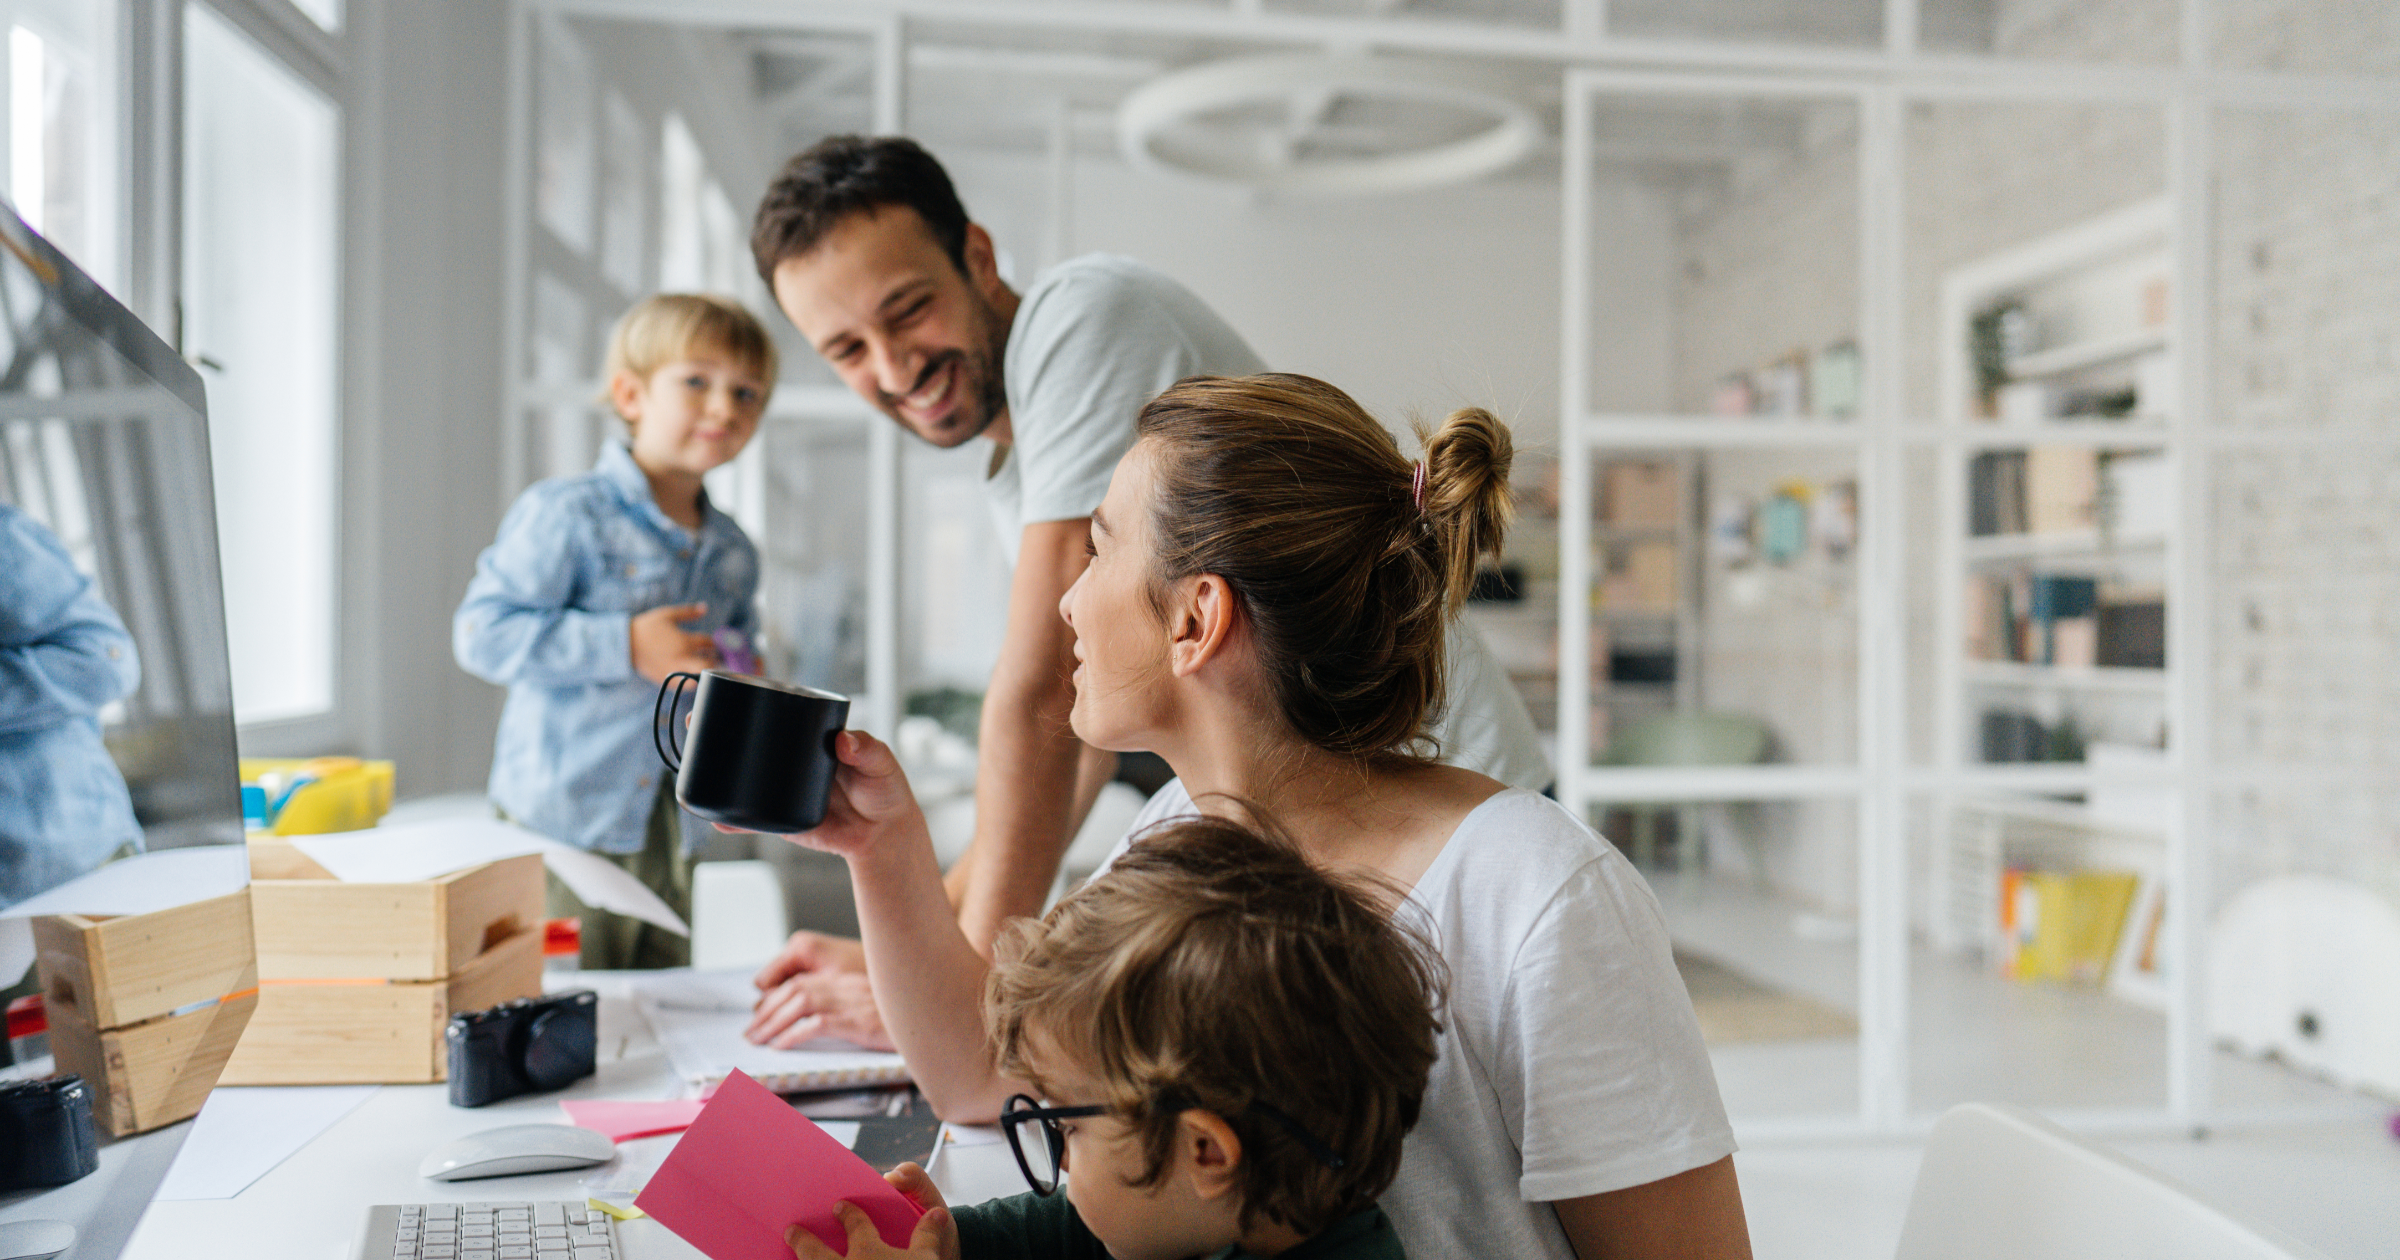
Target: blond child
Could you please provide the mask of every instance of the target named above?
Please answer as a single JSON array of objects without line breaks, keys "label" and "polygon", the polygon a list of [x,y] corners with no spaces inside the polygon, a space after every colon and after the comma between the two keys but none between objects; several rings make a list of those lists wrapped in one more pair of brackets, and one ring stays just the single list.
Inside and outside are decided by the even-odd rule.
[{"label": "blond child", "polygon": [[[706,830],[681,814],[653,747],[650,717],[657,684],[672,672],[718,666],[720,640],[747,651],[759,568],[755,547],[733,520],[710,505],[701,478],[736,457],[755,433],[777,374],[777,353],[759,320],[736,302],[704,295],[669,294],[645,298],[619,320],[607,351],[607,401],[627,427],[624,439],[606,442],[592,470],[531,485],[510,509],[454,617],[454,655],[462,669],[507,688],[488,791],[500,813],[546,835],[615,860],[687,916],[692,852]],[[549,913],[582,919],[585,967],[664,967],[688,962],[688,942],[651,925],[584,906],[552,878]]]},{"label": "blond child", "polygon": [[[888,1178],[929,1210],[904,1253],[884,1245],[862,1212],[845,1204],[849,1260],[893,1257],[1181,1260],[1224,1253],[1298,1260],[1398,1260],[1403,1248],[1375,1200],[1392,1181],[1435,1060],[1440,963],[1429,945],[1386,914],[1398,893],[1326,875],[1286,844],[1222,819],[1188,819],[1159,828],[1039,921],[1015,920],[1001,938],[984,1008],[1002,1068],[1033,1091],[1010,1100],[1000,1119],[1033,1193],[949,1210],[921,1169],[905,1163]],[[799,1260],[828,1260],[834,1253],[804,1229],[787,1236]]]}]

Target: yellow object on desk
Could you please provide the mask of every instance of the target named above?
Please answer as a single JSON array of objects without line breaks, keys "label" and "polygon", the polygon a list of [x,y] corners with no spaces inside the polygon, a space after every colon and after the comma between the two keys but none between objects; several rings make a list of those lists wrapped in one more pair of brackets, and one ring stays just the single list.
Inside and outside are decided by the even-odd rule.
[{"label": "yellow object on desk", "polygon": [[244,785],[261,788],[271,807],[266,830],[277,835],[302,835],[357,830],[374,826],[392,805],[395,766],[389,761],[368,761],[353,757],[320,757],[303,759],[241,759],[239,772]]}]

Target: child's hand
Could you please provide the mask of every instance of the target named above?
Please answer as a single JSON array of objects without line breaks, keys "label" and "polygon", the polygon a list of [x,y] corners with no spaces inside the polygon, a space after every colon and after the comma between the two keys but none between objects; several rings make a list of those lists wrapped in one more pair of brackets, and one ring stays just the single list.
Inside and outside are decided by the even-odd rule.
[{"label": "child's hand", "polygon": [[629,633],[631,662],[638,674],[660,684],[675,672],[696,672],[716,666],[719,658],[711,635],[686,631],[680,623],[696,619],[706,613],[705,603],[655,607],[632,616]]},{"label": "child's hand", "polygon": [[939,1190],[922,1167],[914,1162],[904,1162],[885,1174],[885,1180],[922,1209],[929,1211],[947,1207]]},{"label": "child's hand", "polygon": [[958,1260],[960,1250],[956,1225],[946,1207],[934,1206],[920,1219],[905,1250],[897,1249],[884,1242],[868,1214],[850,1202],[839,1203],[836,1210],[848,1234],[846,1253],[837,1253],[807,1229],[796,1224],[788,1228],[784,1238],[798,1260],[852,1260],[888,1260],[899,1256],[917,1260]]}]

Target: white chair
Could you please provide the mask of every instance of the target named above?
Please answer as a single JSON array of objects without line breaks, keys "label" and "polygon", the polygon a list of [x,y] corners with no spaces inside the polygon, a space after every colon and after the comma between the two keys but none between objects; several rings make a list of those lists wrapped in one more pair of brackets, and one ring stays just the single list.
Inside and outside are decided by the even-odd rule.
[{"label": "white chair", "polygon": [[1932,1129],[1897,1251],[1897,1260],[2325,1260],[2323,1254],[2276,1231],[2204,1203],[2189,1189],[2020,1107],[1968,1103],[1946,1112]]}]

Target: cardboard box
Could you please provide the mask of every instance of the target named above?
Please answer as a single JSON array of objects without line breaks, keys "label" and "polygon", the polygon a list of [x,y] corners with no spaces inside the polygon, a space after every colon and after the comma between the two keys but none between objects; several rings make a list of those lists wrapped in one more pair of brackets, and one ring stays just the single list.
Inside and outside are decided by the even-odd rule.
[{"label": "cardboard box", "polygon": [[59,1070],[82,1075],[94,1090],[97,1122],[116,1137],[151,1129],[196,1115],[256,1009],[257,985],[248,890],[150,914],[105,918],[65,915],[38,917],[31,922],[53,1053]]},{"label": "cardboard box", "polygon": [[252,839],[250,895],[261,991],[257,1013],[224,1071],[225,1084],[425,1083],[447,1079],[443,1031],[451,1015],[541,993],[544,872],[539,855],[516,856],[412,883],[376,884],[335,881],[287,840]]},{"label": "cardboard box", "polygon": [[1623,528],[1673,528],[1678,522],[1680,506],[1679,478],[1674,464],[1646,462],[1611,462],[1604,466],[1602,480],[1603,523]]}]

